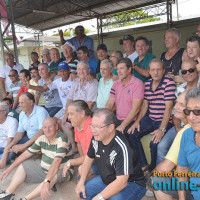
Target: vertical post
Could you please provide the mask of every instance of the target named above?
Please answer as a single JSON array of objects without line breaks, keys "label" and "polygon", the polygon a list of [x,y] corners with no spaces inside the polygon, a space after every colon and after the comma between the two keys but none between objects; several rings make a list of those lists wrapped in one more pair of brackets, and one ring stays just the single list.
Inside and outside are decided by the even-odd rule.
[{"label": "vertical post", "polygon": [[97,33],[98,37],[97,35],[98,39],[98,46],[100,43],[100,37],[99,24],[99,18],[97,18]]},{"label": "vertical post", "polygon": [[166,4],[167,8],[167,29],[171,28],[172,24],[172,5],[170,1],[168,0]]},{"label": "vertical post", "polygon": [[14,37],[13,38],[13,42],[14,50],[15,58],[16,62],[18,62],[18,58],[17,43],[16,39],[15,35],[16,37],[15,33],[14,20],[13,9],[12,0],[9,0],[9,4],[11,15],[11,24],[12,34]]},{"label": "vertical post", "polygon": [[5,57],[4,46],[4,42],[3,35],[1,27],[1,20],[0,22],[0,37],[1,51],[1,59],[4,66],[5,64]]},{"label": "vertical post", "polygon": [[101,42],[103,45],[103,34],[102,21],[102,16],[100,19],[100,32],[101,30],[100,36]]}]

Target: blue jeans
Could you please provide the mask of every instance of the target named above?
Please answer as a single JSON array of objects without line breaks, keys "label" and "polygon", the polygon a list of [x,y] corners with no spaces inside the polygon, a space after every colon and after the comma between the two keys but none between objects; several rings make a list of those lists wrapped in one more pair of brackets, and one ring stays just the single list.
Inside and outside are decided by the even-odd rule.
[{"label": "blue jeans", "polygon": [[[136,151],[137,151],[139,160],[141,167],[145,167],[148,164],[146,158],[143,147],[141,141],[140,141],[143,136],[147,135],[160,127],[161,121],[156,121],[152,120],[149,116],[144,116],[140,122],[140,132],[136,129],[133,134],[134,138],[134,140],[133,140]],[[157,145],[159,144],[156,144],[151,141],[150,144],[151,158],[151,162],[149,166],[149,170],[150,172],[154,169],[156,165],[157,151]],[[168,123],[168,125],[166,129],[168,131],[173,125],[170,123]]]},{"label": "blue jeans", "polygon": [[48,112],[50,117],[54,117],[55,115],[62,107],[48,107],[50,108],[45,107],[45,108]]},{"label": "blue jeans", "polygon": [[175,137],[176,137],[177,133],[174,125],[172,128],[168,130],[158,145],[157,150],[157,159],[156,164],[158,164],[163,161],[173,142]]},{"label": "blue jeans", "polygon": [[[127,186],[117,194],[108,199],[109,200],[141,200],[144,195],[145,195],[146,191],[147,190],[143,187],[139,185],[134,182],[128,182]],[[91,200],[93,198],[98,194],[102,192],[107,186],[108,185],[104,184],[100,176],[101,175],[98,175],[87,181],[86,180],[85,186],[86,198],[87,200]],[[80,194],[81,198],[83,198],[82,193]]]}]

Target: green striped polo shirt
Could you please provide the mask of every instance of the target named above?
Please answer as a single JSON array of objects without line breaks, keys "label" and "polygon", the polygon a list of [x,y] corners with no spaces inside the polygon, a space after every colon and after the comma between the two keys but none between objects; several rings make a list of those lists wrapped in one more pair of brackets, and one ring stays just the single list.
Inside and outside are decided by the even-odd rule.
[{"label": "green striped polo shirt", "polygon": [[32,154],[36,154],[40,152],[42,153],[41,164],[42,169],[47,173],[52,163],[55,158],[62,158],[62,162],[61,163],[60,168],[63,168],[64,165],[67,161],[68,160],[72,158],[72,147],[68,140],[67,136],[66,136],[60,131],[59,130],[53,141],[50,143],[45,135],[40,136],[31,147],[28,148],[28,152],[29,152]]}]

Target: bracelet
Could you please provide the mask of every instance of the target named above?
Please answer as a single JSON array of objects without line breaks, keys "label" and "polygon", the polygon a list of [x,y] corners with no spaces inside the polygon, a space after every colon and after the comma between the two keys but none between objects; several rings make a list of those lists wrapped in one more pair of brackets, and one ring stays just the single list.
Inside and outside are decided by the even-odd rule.
[{"label": "bracelet", "polygon": [[102,197],[101,193],[97,194],[97,195],[99,199],[100,200],[105,200],[103,196]]}]

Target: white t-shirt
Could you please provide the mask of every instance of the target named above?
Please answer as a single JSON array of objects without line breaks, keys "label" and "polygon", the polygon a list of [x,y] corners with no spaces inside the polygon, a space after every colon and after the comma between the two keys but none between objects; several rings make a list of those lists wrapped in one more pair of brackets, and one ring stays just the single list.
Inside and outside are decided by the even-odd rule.
[{"label": "white t-shirt", "polygon": [[66,103],[68,99],[68,95],[73,83],[72,81],[68,79],[67,81],[62,81],[62,78],[57,78],[59,79],[54,80],[51,85],[48,85],[48,86],[50,90],[57,89],[59,94],[60,99],[63,105],[64,110],[65,109]]},{"label": "white t-shirt", "polygon": [[[134,62],[134,61],[138,56],[138,54],[135,50],[135,52],[128,56],[128,57],[132,62],[133,64]],[[126,53],[124,53],[123,56],[125,59],[127,57]]]},{"label": "white t-shirt", "polygon": [[18,126],[18,122],[15,118],[8,116],[7,117],[6,121],[2,124],[0,124],[0,147],[6,148],[5,147],[7,143],[7,139],[9,138],[13,138],[15,135],[17,131]]},{"label": "white t-shirt", "polygon": [[10,86],[12,82],[8,76],[11,69],[13,69],[17,70],[18,71],[18,75],[22,69],[24,69],[23,65],[22,65],[18,63],[16,63],[13,68],[9,67],[11,66],[5,65],[3,66],[0,71],[0,78],[6,79],[5,80],[5,88],[8,93],[10,90]]}]

